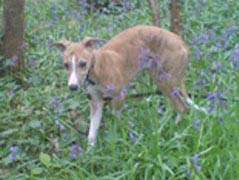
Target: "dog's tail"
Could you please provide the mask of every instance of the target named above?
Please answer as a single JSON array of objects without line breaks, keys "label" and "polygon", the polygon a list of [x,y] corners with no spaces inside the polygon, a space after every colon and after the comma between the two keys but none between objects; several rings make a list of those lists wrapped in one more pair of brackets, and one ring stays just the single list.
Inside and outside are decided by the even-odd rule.
[{"label": "dog's tail", "polygon": [[181,86],[181,91],[183,95],[186,100],[187,104],[191,106],[195,109],[204,113],[207,114],[207,110],[203,107],[199,107],[198,105],[194,103],[192,99],[188,96],[185,85],[184,80],[185,79],[182,79],[180,84]]}]

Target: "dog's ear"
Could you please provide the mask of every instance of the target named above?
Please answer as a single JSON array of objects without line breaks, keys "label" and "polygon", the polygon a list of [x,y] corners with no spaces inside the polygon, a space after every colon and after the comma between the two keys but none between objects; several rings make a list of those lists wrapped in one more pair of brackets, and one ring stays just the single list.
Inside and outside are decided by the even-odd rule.
[{"label": "dog's ear", "polygon": [[70,41],[64,40],[60,40],[56,42],[51,45],[51,47],[56,47],[62,52],[64,52],[71,43]]},{"label": "dog's ear", "polygon": [[83,44],[85,48],[92,50],[91,49],[95,48],[97,43],[103,42],[104,41],[100,39],[95,37],[86,37],[82,40],[82,44]]}]

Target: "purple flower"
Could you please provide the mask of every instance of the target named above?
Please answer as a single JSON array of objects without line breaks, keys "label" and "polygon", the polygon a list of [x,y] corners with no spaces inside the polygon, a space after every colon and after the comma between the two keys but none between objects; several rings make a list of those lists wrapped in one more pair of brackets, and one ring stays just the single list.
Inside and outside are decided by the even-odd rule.
[{"label": "purple flower", "polygon": [[9,154],[8,158],[12,161],[16,160],[16,154],[18,150],[18,146],[11,146],[9,149],[11,153]]},{"label": "purple flower", "polygon": [[142,47],[140,47],[139,50],[139,54],[138,56],[139,60],[138,67],[139,69],[143,69],[146,65],[149,66],[150,66],[149,61],[150,53],[151,53],[150,49],[146,48],[148,49],[146,49]]},{"label": "purple flower", "polygon": [[132,132],[129,132],[129,136],[130,140],[131,140],[135,143],[138,139]]},{"label": "purple flower", "polygon": [[11,146],[10,149],[10,151],[16,153],[18,149],[18,146]]},{"label": "purple flower", "polygon": [[58,128],[62,131],[66,130],[65,129],[65,126],[58,121],[60,120],[55,120],[55,124],[57,128]]},{"label": "purple flower", "polygon": [[125,96],[126,92],[126,89],[124,87],[120,92],[120,94],[114,98],[117,102],[118,101]]},{"label": "purple flower", "polygon": [[174,87],[171,93],[172,96],[176,96],[179,97],[180,95],[180,94],[176,88]]},{"label": "purple flower", "polygon": [[55,5],[54,7],[53,5],[50,9],[51,14],[53,21],[54,22],[58,21],[59,18],[58,17],[56,13]]},{"label": "purple flower", "polygon": [[196,164],[193,165],[193,166],[196,171],[200,171],[201,170],[201,166]]},{"label": "purple flower", "polygon": [[11,161],[15,161],[16,159],[16,154],[14,153],[10,153],[8,157]]},{"label": "purple flower", "polygon": [[17,88],[17,85],[14,85],[13,89],[9,92],[9,96],[12,97],[14,96],[14,93]]},{"label": "purple flower", "polygon": [[193,43],[197,45],[198,44],[203,44],[201,43],[208,44],[210,39],[210,34],[201,34],[199,35],[194,37],[193,39]]},{"label": "purple flower", "polygon": [[196,81],[194,83],[195,86],[200,86],[201,87],[205,85],[206,84],[206,80],[202,78],[201,78]]},{"label": "purple flower", "polygon": [[200,49],[197,47],[194,49],[194,53],[196,56],[196,60],[201,60],[202,53]]},{"label": "purple flower", "polygon": [[71,146],[71,149],[69,155],[72,159],[75,159],[79,156],[77,155],[82,155],[83,153],[83,149],[79,146],[75,144]]},{"label": "purple flower", "polygon": [[193,164],[197,164],[198,160],[198,158],[201,156],[198,154],[194,154],[192,158],[191,157],[191,161]]},{"label": "purple flower", "polygon": [[213,72],[219,71],[222,67],[222,64],[218,61],[214,61],[212,65],[209,69]]},{"label": "purple flower", "polygon": [[224,93],[220,92],[210,92],[207,94],[207,98],[210,102],[210,108],[208,109],[208,113],[210,113],[217,107],[225,107],[226,105],[225,99],[223,99]]},{"label": "purple flower", "polygon": [[16,64],[18,60],[18,56],[16,55],[15,54],[12,58],[12,63],[15,65]]},{"label": "purple flower", "polygon": [[112,32],[113,31],[113,27],[110,25],[108,25],[107,30],[108,32]]},{"label": "purple flower", "polygon": [[24,49],[27,45],[28,44],[24,41],[22,41],[20,47],[20,49]]},{"label": "purple flower", "polygon": [[[84,9],[90,9],[91,8],[91,4],[88,3],[87,0],[80,0],[79,3],[80,6]],[[92,4],[93,4],[93,3],[92,2]]]},{"label": "purple flower", "polygon": [[56,96],[52,98],[52,101],[53,107],[58,109],[62,109],[65,107],[60,103],[58,102],[58,98]]},{"label": "purple flower", "polygon": [[72,159],[76,159],[77,158],[77,154],[74,152],[70,152],[69,155]]},{"label": "purple flower", "polygon": [[223,93],[219,92],[209,92],[207,95],[207,99],[209,99],[209,100],[217,98],[222,97]]},{"label": "purple flower", "polygon": [[193,124],[193,128],[197,130],[198,132],[200,130],[201,124],[201,120],[199,119],[194,119]]},{"label": "purple flower", "polygon": [[62,124],[60,124],[60,130],[63,131],[65,130],[65,126]]},{"label": "purple flower", "polygon": [[200,155],[199,154],[195,154],[191,159],[191,162],[193,166],[196,171],[200,171],[201,170],[201,166],[199,165],[198,164],[198,159]]},{"label": "purple flower", "polygon": [[172,78],[172,75],[170,73],[164,72],[159,76],[159,80],[161,81],[166,78]]},{"label": "purple flower", "polygon": [[216,42],[215,46],[218,48],[222,48],[223,47],[222,43],[220,39],[219,38]]},{"label": "purple flower", "polygon": [[237,29],[237,27],[235,26],[231,26],[231,27],[224,29],[223,28],[222,34],[227,35],[225,36],[230,36],[236,33]]}]

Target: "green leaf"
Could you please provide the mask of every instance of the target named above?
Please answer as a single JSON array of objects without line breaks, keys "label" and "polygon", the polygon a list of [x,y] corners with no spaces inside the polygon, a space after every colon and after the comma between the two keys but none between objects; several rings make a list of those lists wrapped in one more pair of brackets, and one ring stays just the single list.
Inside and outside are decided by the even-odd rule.
[{"label": "green leaf", "polygon": [[37,120],[32,120],[29,124],[30,127],[35,128],[40,128],[41,126],[41,121]]},{"label": "green leaf", "polygon": [[31,175],[38,175],[42,173],[43,169],[41,168],[34,168],[32,169],[31,170]]},{"label": "green leaf", "polygon": [[18,129],[9,129],[5,131],[3,131],[0,135],[0,137],[6,137],[13,134],[14,133],[18,131]]},{"label": "green leaf", "polygon": [[48,167],[49,165],[50,167],[51,158],[48,154],[41,152],[39,156],[40,162],[44,165]]}]

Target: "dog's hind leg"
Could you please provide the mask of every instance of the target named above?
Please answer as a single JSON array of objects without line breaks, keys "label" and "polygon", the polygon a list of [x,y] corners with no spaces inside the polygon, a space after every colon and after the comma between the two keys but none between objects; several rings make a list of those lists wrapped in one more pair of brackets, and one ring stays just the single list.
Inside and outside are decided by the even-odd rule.
[{"label": "dog's hind leg", "polygon": [[173,79],[165,78],[165,79],[157,81],[159,89],[168,97],[172,106],[174,110],[178,113],[176,118],[175,121],[177,124],[181,119],[181,114],[186,113],[188,110],[188,108],[186,100],[184,97],[177,88],[177,83],[175,79]]},{"label": "dog's hind leg", "polygon": [[114,110],[113,111],[115,115],[116,115],[119,120],[121,116],[121,112],[123,111],[123,103],[124,105],[125,96],[120,96],[122,97],[117,97],[112,100],[112,105]]}]

